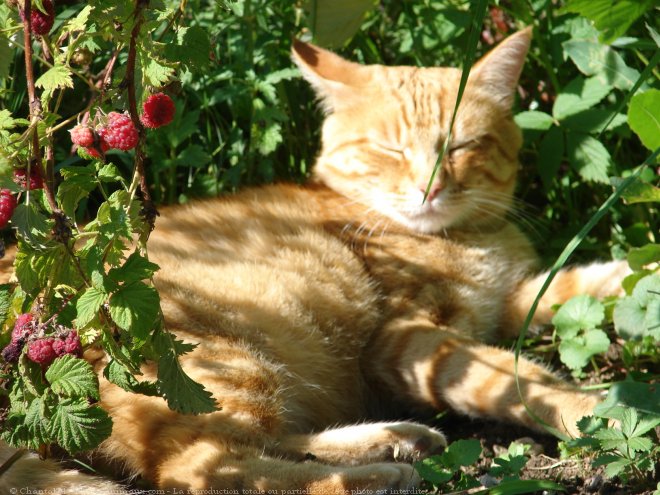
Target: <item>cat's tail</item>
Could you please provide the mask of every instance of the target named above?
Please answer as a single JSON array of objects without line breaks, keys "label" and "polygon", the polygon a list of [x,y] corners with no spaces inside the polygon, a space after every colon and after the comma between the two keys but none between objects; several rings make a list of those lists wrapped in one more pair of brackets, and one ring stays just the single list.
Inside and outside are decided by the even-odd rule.
[{"label": "cat's tail", "polygon": [[72,470],[64,470],[55,462],[48,460],[42,460],[35,454],[13,448],[0,441],[0,495],[43,494],[66,495],[118,495],[128,493],[126,488],[111,481]]}]

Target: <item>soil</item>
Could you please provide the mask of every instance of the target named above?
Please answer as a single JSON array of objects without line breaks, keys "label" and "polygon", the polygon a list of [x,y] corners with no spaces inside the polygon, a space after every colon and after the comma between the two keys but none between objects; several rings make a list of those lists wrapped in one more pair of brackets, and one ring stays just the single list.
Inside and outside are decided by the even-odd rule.
[{"label": "soil", "polygon": [[[618,478],[609,479],[604,476],[603,468],[592,468],[590,459],[561,459],[557,447],[557,439],[548,435],[539,434],[518,426],[491,421],[467,418],[462,416],[446,415],[437,425],[445,434],[450,442],[460,439],[478,439],[481,443],[483,452],[476,469],[472,474],[478,478],[486,473],[491,464],[492,458],[506,452],[513,441],[531,445],[529,452],[530,458],[521,473],[521,479],[537,479],[553,481],[564,487],[566,494],[575,495],[652,495],[660,479],[650,481],[644,487],[633,487],[624,485]],[[538,492],[539,494],[550,495],[550,492]]]}]

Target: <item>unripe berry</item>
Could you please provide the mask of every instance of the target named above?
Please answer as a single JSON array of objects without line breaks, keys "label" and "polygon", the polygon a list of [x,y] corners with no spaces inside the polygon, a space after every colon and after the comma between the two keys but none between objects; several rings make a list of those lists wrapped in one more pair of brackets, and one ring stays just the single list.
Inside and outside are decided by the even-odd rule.
[{"label": "unripe berry", "polygon": [[[96,158],[101,158],[101,152],[95,147],[81,147],[89,156]],[[103,154],[108,151],[110,147],[105,141],[102,137],[99,137],[99,145],[101,150]]]},{"label": "unripe berry", "polygon": [[111,148],[115,148],[125,151],[132,149],[137,145],[139,137],[138,133],[131,119],[127,114],[123,114],[116,112],[110,112],[107,116],[107,124],[98,130],[99,134]]},{"label": "unripe berry", "polygon": [[10,190],[6,189],[2,189],[0,192],[0,229],[6,226],[11,218],[16,207],[17,203],[16,197],[12,194]]},{"label": "unripe berry", "polygon": [[94,145],[94,131],[90,127],[82,125],[78,125],[73,128],[69,130],[71,137],[72,142],[77,145],[83,147],[90,147]]},{"label": "unripe berry", "polygon": [[145,127],[152,128],[157,128],[168,124],[173,120],[175,112],[175,107],[174,103],[170,97],[163,93],[156,93],[147,98],[143,105],[143,113],[141,117],[141,121]]}]

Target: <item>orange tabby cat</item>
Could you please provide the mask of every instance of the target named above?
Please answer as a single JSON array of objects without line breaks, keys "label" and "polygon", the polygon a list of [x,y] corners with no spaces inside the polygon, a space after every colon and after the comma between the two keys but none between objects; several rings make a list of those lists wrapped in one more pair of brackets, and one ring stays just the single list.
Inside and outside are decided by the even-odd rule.
[{"label": "orange tabby cat", "polygon": [[[323,129],[323,146],[309,186],[277,185],[249,191],[227,198],[164,210],[150,241],[150,256],[162,267],[156,280],[169,330],[200,347],[182,359],[186,372],[213,392],[222,409],[210,415],[183,416],[169,410],[162,399],[129,394],[101,378],[101,403],[115,421],[112,436],[101,446],[95,458],[108,460],[126,476],[139,475],[158,488],[235,490],[239,492],[302,490],[307,494],[344,494],[357,489],[387,490],[413,488],[419,481],[409,461],[440,451],[446,438],[437,430],[413,422],[366,422],[449,408],[468,415],[494,418],[540,428],[527,414],[514,385],[514,354],[489,345],[516,334],[545,276],[534,274],[536,258],[528,239],[506,218],[515,185],[521,134],[512,119],[511,104],[530,39],[530,29],[510,37],[473,67],[445,160],[424,201],[423,197],[454,107],[460,75],[458,69],[361,66],[312,45],[295,42],[292,57],[317,92],[328,114]],[[574,435],[576,420],[589,413],[598,400],[575,389],[538,364],[522,359],[519,364],[521,390],[530,408],[546,423]],[[536,313],[536,324],[548,323],[552,306],[580,292],[600,296],[616,292],[624,268],[617,264],[598,264],[561,272]],[[62,493],[83,493],[80,474],[26,466],[36,459],[25,457],[0,479],[4,486],[62,487]],[[111,493],[110,485],[85,479],[92,493]],[[103,356],[86,355],[101,368]],[[155,369],[145,366],[146,379],[154,378]],[[21,480],[21,469],[32,477]]]}]

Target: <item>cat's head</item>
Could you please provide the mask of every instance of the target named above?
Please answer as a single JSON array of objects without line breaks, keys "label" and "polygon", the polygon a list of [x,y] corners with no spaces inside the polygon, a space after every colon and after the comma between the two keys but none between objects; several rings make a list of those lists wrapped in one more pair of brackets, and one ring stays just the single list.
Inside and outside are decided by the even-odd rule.
[{"label": "cat's head", "polygon": [[434,233],[452,227],[479,227],[505,215],[510,206],[519,164],[517,156],[521,143],[521,133],[512,119],[511,108],[519,77],[530,42],[531,30],[526,29],[509,37],[474,65],[454,123],[451,140],[440,170],[430,188],[426,203],[423,198],[449,127],[462,71],[452,68],[387,67],[379,65],[362,65],[348,61],[329,51],[301,42],[294,42],[293,58],[316,91],[327,113],[322,132],[322,149],[315,168],[315,176],[334,190],[419,232]]}]

